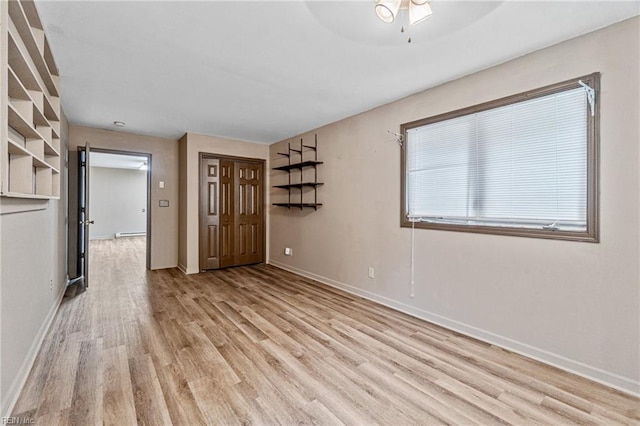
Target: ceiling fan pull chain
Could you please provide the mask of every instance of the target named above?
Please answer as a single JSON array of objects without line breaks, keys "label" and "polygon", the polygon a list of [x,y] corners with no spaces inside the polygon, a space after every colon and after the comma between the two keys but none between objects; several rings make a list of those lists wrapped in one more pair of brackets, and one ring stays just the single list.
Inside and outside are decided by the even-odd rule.
[{"label": "ceiling fan pull chain", "polygon": [[[405,31],[405,26],[402,22],[400,32],[404,34],[406,30],[407,36],[407,42],[411,44],[410,25]],[[400,11],[401,16],[401,20],[404,22],[406,20],[405,13],[405,12],[402,8]]]}]

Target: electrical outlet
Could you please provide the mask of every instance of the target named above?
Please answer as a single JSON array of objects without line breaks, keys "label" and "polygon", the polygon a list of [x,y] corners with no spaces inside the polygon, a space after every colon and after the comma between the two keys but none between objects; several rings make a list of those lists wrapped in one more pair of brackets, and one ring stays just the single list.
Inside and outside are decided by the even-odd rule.
[{"label": "electrical outlet", "polygon": [[287,256],[293,256],[293,252],[292,248],[286,247],[284,250],[284,254]]},{"label": "electrical outlet", "polygon": [[375,278],[375,272],[374,267],[369,267],[368,270],[368,277],[372,279]]},{"label": "electrical outlet", "polygon": [[51,292],[53,289],[53,279],[50,279],[49,282],[49,288]]}]

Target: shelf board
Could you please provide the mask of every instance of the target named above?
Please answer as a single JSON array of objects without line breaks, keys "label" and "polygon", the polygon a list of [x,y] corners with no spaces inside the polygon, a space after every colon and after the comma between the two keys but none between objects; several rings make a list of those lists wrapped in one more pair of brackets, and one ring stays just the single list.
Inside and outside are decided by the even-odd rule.
[{"label": "shelf board", "polygon": [[315,161],[305,161],[298,163],[290,164],[278,167],[274,167],[273,170],[278,170],[287,171],[295,169],[301,169],[307,167],[314,167],[317,165],[323,164],[323,162]]},{"label": "shelf board", "polygon": [[317,149],[317,147],[308,145],[303,145],[303,147],[316,151]]},{"label": "shelf board", "polygon": [[322,203],[273,203],[274,206],[287,207],[287,208],[296,207],[301,209],[306,208],[312,208],[316,209],[321,206],[322,206]]},{"label": "shelf board", "polygon": [[55,76],[59,76],[59,71],[56,64],[52,54],[50,46],[47,38],[45,38],[44,51],[44,59],[51,74]]},{"label": "shelf board", "polygon": [[2,195],[6,197],[19,198],[37,199],[48,200],[53,199],[55,200],[60,199],[60,196],[47,195],[43,195],[30,193],[8,192],[7,192]]},{"label": "shelf board", "polygon": [[31,27],[41,30],[43,29],[42,23],[38,14],[37,9],[35,5],[34,0],[19,0],[21,1],[24,12]]},{"label": "shelf board", "polygon": [[55,121],[59,121],[59,98],[55,96],[56,104],[49,95],[45,90],[44,92],[31,67],[25,59],[22,52],[14,39],[13,33],[9,31],[9,67],[25,89],[29,90],[42,92],[44,96],[44,115],[49,119]]},{"label": "shelf board", "polygon": [[33,112],[34,110],[34,112],[33,116],[34,124],[41,126],[45,126],[49,127],[51,126],[49,122],[42,112],[40,111],[34,103]]},{"label": "shelf board", "polygon": [[43,139],[44,141],[44,151],[46,155],[59,156],[59,152],[55,149],[51,143],[45,139]]},{"label": "shelf board", "polygon": [[286,153],[277,152],[278,155],[281,155],[286,157],[290,157],[290,154]]},{"label": "shelf board", "polygon": [[13,33],[9,30],[9,65],[18,76],[23,85],[29,90],[42,90],[34,73],[25,58],[16,41],[15,41]]},{"label": "shelf board", "polygon": [[[9,97],[16,99],[33,101],[34,104],[33,109],[33,120],[36,125],[48,126],[52,128],[54,138],[59,138],[59,135],[46,116],[38,107],[29,94],[27,90],[23,85],[11,67],[8,67]],[[44,98],[45,109],[50,108],[55,117],[55,114],[53,107],[48,102],[48,98]]]},{"label": "shelf board", "polygon": [[25,138],[38,139],[43,139],[43,137],[35,130],[31,124],[26,121],[10,103],[8,105],[8,124]]},{"label": "shelf board", "polygon": [[34,35],[30,24],[23,9],[21,2],[17,1],[9,1],[9,14],[18,32],[44,83],[48,90],[50,95],[55,96],[59,96],[58,88],[55,81],[52,76],[42,51],[39,49],[38,44]]},{"label": "shelf board", "polygon": [[57,169],[42,159],[35,155],[30,151],[24,147],[10,139],[9,138],[7,150],[9,154],[20,155],[32,157],[34,166],[40,168],[47,168],[51,169],[55,173],[60,173]]},{"label": "shelf board", "polygon": [[316,182],[304,182],[300,183],[292,184],[278,185],[274,185],[275,188],[281,188],[286,189],[293,188],[314,187],[324,185],[324,183]]},{"label": "shelf board", "polygon": [[31,100],[27,90],[23,85],[11,67],[8,67],[8,81],[9,89],[8,93],[10,98],[25,100]]},{"label": "shelf board", "polygon": [[52,166],[47,163],[39,158],[35,156],[33,156],[33,166],[39,168],[52,169]]},{"label": "shelf board", "polygon": [[[59,117],[59,113],[56,109],[51,101],[51,99],[45,93],[44,100],[44,115],[51,121],[60,121]],[[58,99],[57,96],[56,99]]]},{"label": "shelf board", "polygon": [[17,143],[12,140],[8,139],[8,145],[7,149],[9,154],[20,155],[29,156],[33,156],[31,152],[21,145]]}]

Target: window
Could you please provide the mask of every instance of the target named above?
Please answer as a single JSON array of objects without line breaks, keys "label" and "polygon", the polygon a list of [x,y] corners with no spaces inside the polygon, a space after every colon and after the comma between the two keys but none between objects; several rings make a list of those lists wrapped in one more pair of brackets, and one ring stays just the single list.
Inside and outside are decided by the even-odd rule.
[{"label": "window", "polygon": [[599,91],[599,73],[590,75],[479,105],[405,124],[401,128],[404,140],[402,152],[402,210],[401,225],[422,228],[597,242],[598,104],[595,96]]}]

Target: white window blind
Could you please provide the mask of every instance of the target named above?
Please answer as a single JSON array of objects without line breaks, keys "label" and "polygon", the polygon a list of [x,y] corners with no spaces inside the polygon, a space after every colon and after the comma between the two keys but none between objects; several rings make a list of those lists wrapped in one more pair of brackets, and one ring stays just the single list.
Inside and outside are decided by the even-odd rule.
[{"label": "white window blind", "polygon": [[408,129],[406,134],[405,211],[410,219],[426,222],[584,231],[587,225],[587,142],[588,100],[583,87]]}]

